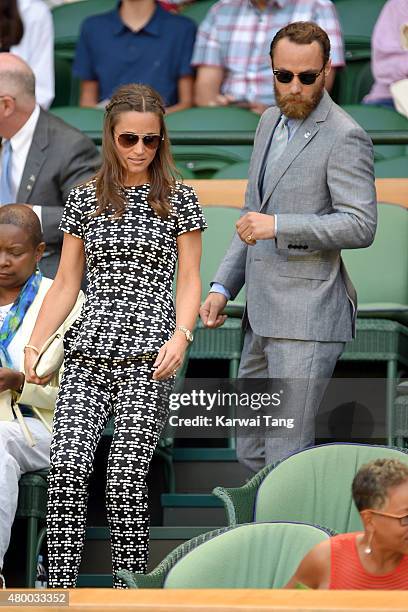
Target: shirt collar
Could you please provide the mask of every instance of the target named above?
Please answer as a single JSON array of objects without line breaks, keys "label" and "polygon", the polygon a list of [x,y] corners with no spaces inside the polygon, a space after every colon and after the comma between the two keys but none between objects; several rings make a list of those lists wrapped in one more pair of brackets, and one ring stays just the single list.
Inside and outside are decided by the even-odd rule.
[{"label": "shirt collar", "polygon": [[34,135],[40,112],[40,108],[38,104],[36,104],[35,108],[29,118],[26,122],[20,129],[10,140],[11,145],[13,152],[19,151],[27,142],[31,142]]},{"label": "shirt collar", "polygon": [[[156,4],[155,10],[152,16],[145,26],[139,31],[145,31],[150,34],[157,36],[159,36],[161,32],[161,25],[163,20],[164,10],[160,5]],[[119,34],[126,30],[129,30],[128,26],[125,25],[120,16],[119,10],[122,2],[119,2],[116,8],[112,13],[113,29],[113,33],[118,35]]]}]

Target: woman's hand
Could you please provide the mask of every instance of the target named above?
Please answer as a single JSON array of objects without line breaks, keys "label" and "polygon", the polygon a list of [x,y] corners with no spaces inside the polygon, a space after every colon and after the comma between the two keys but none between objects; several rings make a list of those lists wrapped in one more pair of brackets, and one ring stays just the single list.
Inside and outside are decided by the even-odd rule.
[{"label": "woman's hand", "polygon": [[35,350],[29,347],[25,347],[25,358],[24,362],[25,378],[26,382],[39,385],[46,385],[53,378],[54,372],[45,377],[39,378],[36,374],[33,367],[35,363],[38,356]]},{"label": "woman's hand", "polygon": [[165,380],[175,375],[178,368],[182,365],[188,342],[183,332],[176,331],[170,340],[167,341],[160,349],[157,357],[153,366],[155,370],[152,376],[153,380]]},{"label": "woman's hand", "polygon": [[0,393],[8,390],[12,390],[16,391],[20,390],[24,383],[25,378],[23,373],[16,370],[4,367],[0,367]]}]

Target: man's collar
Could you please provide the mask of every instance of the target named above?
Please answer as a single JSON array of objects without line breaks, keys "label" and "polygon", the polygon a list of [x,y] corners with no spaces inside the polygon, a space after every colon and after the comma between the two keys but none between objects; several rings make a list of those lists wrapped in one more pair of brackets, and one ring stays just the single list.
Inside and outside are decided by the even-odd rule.
[{"label": "man's collar", "polygon": [[40,113],[40,108],[37,103],[32,113],[25,123],[16,134],[14,134],[12,138],[10,138],[11,145],[13,150],[18,150],[21,144],[25,142],[29,139],[31,140],[34,134]]},{"label": "man's collar", "polygon": [[[161,26],[164,10],[160,5],[156,3],[155,11],[150,19],[140,31],[142,30],[152,35],[156,36],[160,35]],[[118,35],[124,31],[129,30],[128,26],[122,21],[119,10],[122,2],[119,2],[115,10],[113,11],[112,18],[114,24],[113,29],[113,34]]]}]

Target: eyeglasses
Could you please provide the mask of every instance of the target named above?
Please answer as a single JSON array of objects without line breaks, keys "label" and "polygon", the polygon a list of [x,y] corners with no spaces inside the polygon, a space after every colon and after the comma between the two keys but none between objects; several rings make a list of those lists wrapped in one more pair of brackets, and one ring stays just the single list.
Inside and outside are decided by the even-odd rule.
[{"label": "eyeglasses", "polygon": [[310,85],[314,84],[316,80],[324,70],[325,66],[324,64],[320,71],[317,72],[307,71],[299,73],[294,73],[287,70],[273,69],[273,73],[279,82],[287,84],[291,82],[296,75],[300,82],[304,85]]},{"label": "eyeglasses", "polygon": [[375,514],[392,518],[399,519],[400,523],[402,527],[408,526],[408,515],[404,515],[400,516],[401,515],[396,515],[371,509],[369,511]]},{"label": "eyeglasses", "polygon": [[139,141],[141,139],[145,147],[153,150],[158,148],[161,141],[165,139],[159,134],[138,134],[128,132],[117,135],[118,143],[124,148],[130,148],[136,145]]}]

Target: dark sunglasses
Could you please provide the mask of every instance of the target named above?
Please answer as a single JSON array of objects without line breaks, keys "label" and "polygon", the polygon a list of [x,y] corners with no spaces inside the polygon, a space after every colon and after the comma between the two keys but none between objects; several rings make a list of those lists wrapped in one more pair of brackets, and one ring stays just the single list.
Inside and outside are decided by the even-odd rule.
[{"label": "dark sunglasses", "polygon": [[158,134],[137,134],[129,132],[117,135],[118,143],[124,148],[130,148],[136,145],[139,141],[141,139],[145,147],[151,149],[157,149],[164,138]]},{"label": "dark sunglasses", "polygon": [[290,71],[286,70],[273,69],[273,73],[277,80],[281,83],[287,84],[291,82],[296,75],[300,82],[304,85],[310,85],[314,84],[316,80],[324,70],[325,66],[323,66],[319,72],[313,72],[307,71],[299,73],[294,73]]}]

